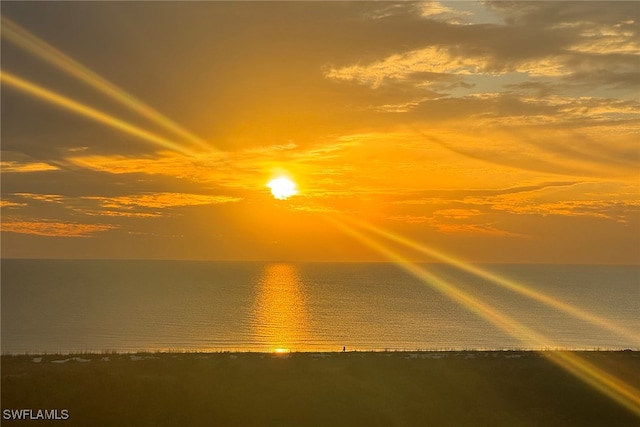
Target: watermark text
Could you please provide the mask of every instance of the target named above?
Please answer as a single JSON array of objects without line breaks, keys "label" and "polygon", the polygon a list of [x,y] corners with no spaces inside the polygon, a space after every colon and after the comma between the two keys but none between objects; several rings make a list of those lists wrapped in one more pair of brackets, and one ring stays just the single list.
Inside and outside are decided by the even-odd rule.
[{"label": "watermark text", "polygon": [[69,411],[66,409],[57,410],[59,409],[5,409],[1,411],[3,420],[65,420],[69,419]]}]

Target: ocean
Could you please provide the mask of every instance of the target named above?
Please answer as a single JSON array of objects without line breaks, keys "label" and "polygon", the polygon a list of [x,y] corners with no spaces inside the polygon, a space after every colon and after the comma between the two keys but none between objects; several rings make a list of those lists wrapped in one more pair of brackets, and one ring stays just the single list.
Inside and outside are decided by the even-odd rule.
[{"label": "ocean", "polygon": [[392,263],[285,263],[115,260],[1,260],[1,350],[3,354],[34,353],[169,351],[286,351],[399,350],[518,349],[640,349],[640,266],[560,265],[477,265],[541,297],[533,299],[446,264],[419,264],[430,280],[420,279]]}]

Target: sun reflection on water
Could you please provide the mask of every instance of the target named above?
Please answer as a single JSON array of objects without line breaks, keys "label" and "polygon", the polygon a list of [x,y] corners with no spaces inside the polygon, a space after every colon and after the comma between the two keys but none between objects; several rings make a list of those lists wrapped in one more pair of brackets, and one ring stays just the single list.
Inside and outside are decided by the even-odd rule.
[{"label": "sun reflection on water", "polygon": [[304,350],[305,343],[308,342],[306,311],[304,296],[302,289],[302,284],[295,266],[290,264],[271,264],[266,267],[260,280],[256,300],[254,332],[258,342],[263,343],[264,350],[277,353],[286,353],[297,350]]}]

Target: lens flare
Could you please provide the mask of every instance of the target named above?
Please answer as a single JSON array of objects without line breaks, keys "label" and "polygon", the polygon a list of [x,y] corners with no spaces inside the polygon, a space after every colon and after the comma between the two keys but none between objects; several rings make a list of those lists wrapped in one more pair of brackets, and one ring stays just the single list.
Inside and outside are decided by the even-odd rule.
[{"label": "lens flare", "polygon": [[75,101],[64,96],[48,90],[13,75],[3,70],[0,76],[0,80],[5,83],[30,95],[76,113],[82,116],[87,117],[104,124],[153,143],[162,147],[176,151],[189,156],[195,156],[194,152],[174,142],[137,127],[104,113]]},{"label": "lens flare", "polygon": [[68,56],[5,17],[1,17],[2,36],[16,45],[45,61],[80,80],[125,106],[186,140],[202,148],[209,150],[213,148],[210,144],[189,132],[171,120],[108,81]]},{"label": "lens flare", "polygon": [[[400,267],[420,280],[423,284],[428,285],[515,338],[519,339],[525,345],[532,348],[558,348],[552,341],[512,318],[496,310],[492,307],[405,258],[399,254],[363,234],[335,217],[327,217],[336,227],[367,246],[383,255]],[[574,353],[565,351],[544,351],[540,352],[551,361],[639,416],[640,416],[640,391],[614,376],[588,362]]]},{"label": "lens flare", "polygon": [[341,219],[361,228],[368,230],[390,240],[401,244],[426,255],[487,280],[492,283],[519,294],[540,302],[557,310],[564,312],[589,323],[629,339],[633,342],[640,342],[640,335],[632,332],[603,318],[557,300],[549,296],[536,291],[522,284],[495,274],[472,264],[419,243],[402,236],[361,221],[357,222],[346,216],[341,216]]}]

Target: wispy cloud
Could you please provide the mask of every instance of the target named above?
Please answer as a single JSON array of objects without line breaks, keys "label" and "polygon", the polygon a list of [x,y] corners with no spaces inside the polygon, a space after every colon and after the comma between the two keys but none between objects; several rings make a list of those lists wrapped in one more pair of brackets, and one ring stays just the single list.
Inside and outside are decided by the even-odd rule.
[{"label": "wispy cloud", "polygon": [[41,202],[48,202],[61,204],[65,200],[64,196],[56,194],[47,194],[25,193],[14,193],[10,196],[16,196],[23,199],[28,199]]},{"label": "wispy cloud", "polygon": [[46,220],[27,220],[7,218],[2,220],[2,231],[5,232],[43,236],[50,237],[90,237],[97,233],[119,228],[115,225],[109,224],[89,224],[65,222],[61,222]]},{"label": "wispy cloud", "polygon": [[7,161],[2,161],[0,164],[0,171],[3,173],[19,173],[38,172],[47,171],[58,170],[59,168],[53,165],[47,163],[41,162],[29,162]]},{"label": "wispy cloud", "polygon": [[[243,199],[231,196],[160,192],[161,193],[137,194],[111,197],[105,196],[83,196],[75,197],[60,195],[24,193],[16,193],[8,195],[12,200],[3,200],[2,207],[12,207],[28,210],[32,201],[40,203],[50,203],[58,205],[65,212],[84,217],[94,217],[98,216],[109,217],[136,218],[155,218],[170,215],[167,211],[172,208],[195,206],[213,205],[238,202]],[[36,221],[37,225],[43,221]],[[60,224],[55,220],[53,224]],[[50,222],[42,222],[46,225]]]},{"label": "wispy cloud", "polygon": [[434,214],[436,216],[440,216],[445,218],[458,219],[465,219],[476,216],[481,214],[480,210],[474,209],[455,209],[444,209],[435,211]]},{"label": "wispy cloud", "polygon": [[124,209],[133,209],[142,208],[161,209],[175,207],[206,205],[237,202],[243,199],[238,197],[176,193],[159,193],[114,197],[103,197],[95,196],[85,197],[82,199],[98,201],[101,206],[105,208]]},{"label": "wispy cloud", "polygon": [[4,200],[0,200],[0,206],[1,208],[21,207],[26,206],[26,203],[21,203],[12,201]]},{"label": "wispy cloud", "polygon": [[440,223],[433,221],[432,224],[440,233],[449,234],[455,234],[484,235],[507,237],[514,237],[521,238],[526,236],[497,228],[494,224],[489,223],[479,224],[466,224],[444,223]]}]

